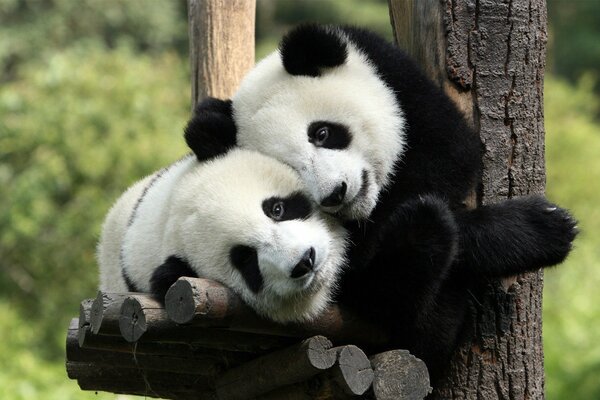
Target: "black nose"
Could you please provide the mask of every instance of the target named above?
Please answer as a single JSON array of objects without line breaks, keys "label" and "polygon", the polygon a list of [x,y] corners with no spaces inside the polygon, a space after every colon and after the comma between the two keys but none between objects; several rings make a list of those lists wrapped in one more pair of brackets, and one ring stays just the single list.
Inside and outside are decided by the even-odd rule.
[{"label": "black nose", "polygon": [[294,268],[291,273],[291,278],[298,278],[303,276],[312,271],[314,267],[315,257],[315,251],[313,247],[305,252],[301,260]]},{"label": "black nose", "polygon": [[343,182],[337,186],[331,194],[321,201],[321,205],[325,207],[332,207],[339,206],[343,201],[347,190],[347,186],[345,182]]}]

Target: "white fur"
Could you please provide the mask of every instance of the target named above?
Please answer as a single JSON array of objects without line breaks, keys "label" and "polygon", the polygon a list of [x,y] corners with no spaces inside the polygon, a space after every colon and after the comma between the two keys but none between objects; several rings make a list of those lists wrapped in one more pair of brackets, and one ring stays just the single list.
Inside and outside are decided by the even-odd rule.
[{"label": "white fur", "polygon": [[[265,58],[247,75],[233,99],[234,116],[238,129],[237,139],[240,146],[256,150],[276,158],[297,170],[318,204],[343,181],[348,185],[346,197],[340,213],[349,218],[366,218],[375,206],[378,194],[387,184],[395,163],[404,150],[404,136],[398,132],[403,132],[404,119],[393,92],[378,76],[366,57],[342,33],[338,33],[348,45],[348,56],[346,62],[341,66],[324,70],[320,77],[294,76],[287,73],[282,64],[280,54],[275,52]],[[346,150],[336,150],[316,147],[308,141],[307,128],[313,122],[320,120],[340,123],[348,127],[352,136],[351,144]],[[362,182],[362,170],[367,170],[370,184],[364,196],[357,198]]]},{"label": "white fur", "polygon": [[[101,275],[101,289],[107,291],[124,291],[125,284],[121,274],[121,267],[125,268],[129,277],[140,290],[149,291],[152,272],[172,254],[187,261],[199,276],[219,281],[236,291],[246,302],[260,313],[278,321],[309,319],[318,314],[328,303],[339,271],[344,261],[345,231],[329,218],[317,212],[305,220],[295,220],[275,222],[264,214],[261,204],[265,199],[276,196],[285,197],[294,192],[303,190],[300,179],[292,169],[271,158],[250,151],[238,149],[212,161],[198,163],[193,157],[187,157],[164,170],[137,183],[122,196],[111,210],[104,225],[98,252]],[[259,267],[265,283],[258,293],[251,292],[238,270],[231,264],[229,253],[234,245],[245,245],[257,249]],[[303,278],[291,279],[290,273],[310,246],[316,250],[315,270]],[[135,206],[142,193],[144,199]]]}]

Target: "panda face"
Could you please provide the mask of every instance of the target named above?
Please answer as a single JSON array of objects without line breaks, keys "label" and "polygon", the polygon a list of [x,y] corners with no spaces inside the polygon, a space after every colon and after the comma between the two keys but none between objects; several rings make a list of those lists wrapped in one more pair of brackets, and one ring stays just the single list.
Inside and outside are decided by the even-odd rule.
[{"label": "panda face", "polygon": [[237,141],[240,146],[256,150],[274,157],[294,168],[300,175],[314,200],[326,211],[335,213],[349,219],[366,219],[375,206],[379,192],[387,185],[395,163],[404,150],[403,131],[404,120],[393,92],[381,81],[375,70],[357,49],[347,42],[347,55],[344,63],[336,67],[323,69],[318,76],[292,75],[285,70],[279,53],[275,52],[259,63],[247,76],[233,99],[233,115],[238,128]]},{"label": "panda face", "polygon": [[178,203],[187,205],[181,209],[181,216],[174,219],[181,236],[182,252],[199,276],[219,281],[230,287],[242,296],[245,301],[259,312],[273,319],[282,321],[307,319],[313,317],[327,305],[338,273],[344,262],[345,233],[340,225],[316,210],[297,175],[291,168],[258,153],[240,150],[234,150],[224,157],[207,163],[198,174],[190,174],[175,193]]}]

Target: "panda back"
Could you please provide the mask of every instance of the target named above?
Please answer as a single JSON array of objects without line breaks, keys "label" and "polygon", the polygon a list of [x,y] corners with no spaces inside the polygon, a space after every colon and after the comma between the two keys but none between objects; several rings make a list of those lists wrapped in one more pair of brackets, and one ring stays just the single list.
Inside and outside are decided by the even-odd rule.
[{"label": "panda back", "polygon": [[127,287],[121,273],[120,256],[120,252],[130,216],[134,207],[148,184],[153,178],[154,174],[137,182],[118,198],[111,208],[103,224],[99,242],[97,248],[97,259],[99,267],[100,277],[100,290],[106,291],[121,292],[127,291]]}]

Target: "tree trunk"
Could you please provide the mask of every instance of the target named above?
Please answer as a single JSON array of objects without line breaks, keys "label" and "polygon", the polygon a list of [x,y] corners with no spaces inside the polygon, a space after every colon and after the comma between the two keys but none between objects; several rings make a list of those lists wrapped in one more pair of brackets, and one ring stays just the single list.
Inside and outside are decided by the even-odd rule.
[{"label": "tree trunk", "polygon": [[192,106],[196,105],[198,101],[208,96],[225,99],[231,97],[245,74],[254,65],[255,39],[254,33],[256,0],[188,0],[189,31],[192,84]]},{"label": "tree trunk", "polygon": [[[427,74],[445,90],[479,133],[485,148],[482,190],[476,204],[491,203],[514,196],[544,192],[545,182],[543,108],[543,77],[545,62],[546,28],[546,5],[544,0],[471,0],[455,1],[389,0],[391,20],[397,42],[422,65]],[[434,391],[433,397],[448,399],[519,399],[544,398],[544,381],[541,318],[543,275],[539,272],[522,275],[506,281],[491,284],[484,299],[474,306],[477,318],[470,328],[472,339],[456,352],[447,380]]]}]

